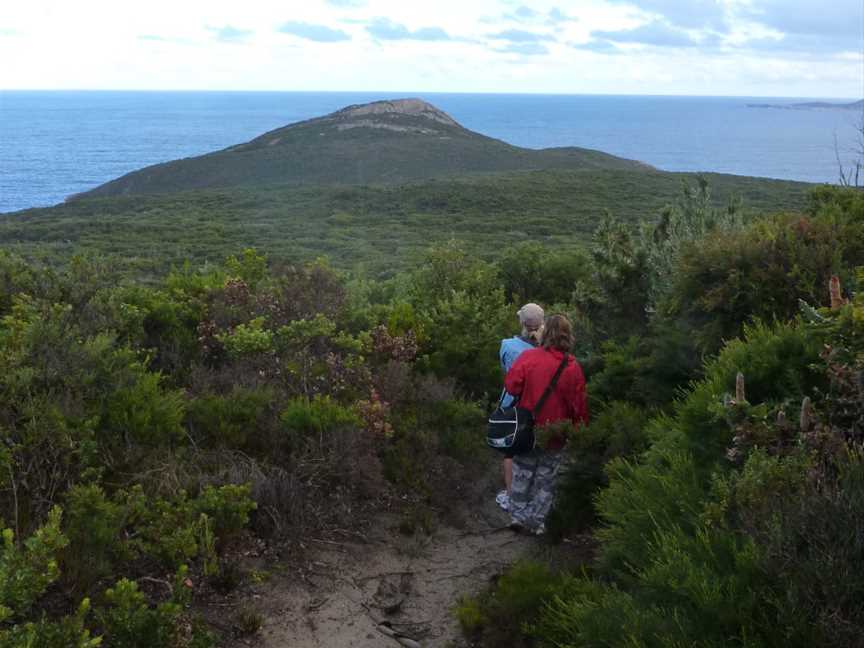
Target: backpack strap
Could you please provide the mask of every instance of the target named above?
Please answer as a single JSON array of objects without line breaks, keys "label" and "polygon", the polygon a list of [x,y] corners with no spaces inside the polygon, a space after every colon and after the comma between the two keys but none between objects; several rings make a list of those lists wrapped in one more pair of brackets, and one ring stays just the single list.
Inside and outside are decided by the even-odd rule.
[{"label": "backpack strap", "polygon": [[568,355],[565,351],[563,355],[562,361],[552,379],[540,399],[532,410],[533,417],[536,419],[546,401],[551,394],[568,362]]}]

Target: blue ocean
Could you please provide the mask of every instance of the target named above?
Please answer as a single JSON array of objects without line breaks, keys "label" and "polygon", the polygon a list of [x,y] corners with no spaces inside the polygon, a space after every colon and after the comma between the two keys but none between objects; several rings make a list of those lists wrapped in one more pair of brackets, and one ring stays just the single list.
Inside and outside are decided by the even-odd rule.
[{"label": "blue ocean", "polygon": [[[816,182],[838,181],[837,149],[846,158],[854,147],[860,114],[850,110],[754,108],[749,103],[790,105],[807,99],[639,96],[449,94],[419,94],[468,128],[522,147],[576,146],[596,149],[672,171],[706,171]],[[182,92],[37,91],[0,91],[0,213],[51,205],[128,172],[154,163],[206,153],[242,142],[274,128],[328,113],[350,104],[410,96],[418,93]]]}]

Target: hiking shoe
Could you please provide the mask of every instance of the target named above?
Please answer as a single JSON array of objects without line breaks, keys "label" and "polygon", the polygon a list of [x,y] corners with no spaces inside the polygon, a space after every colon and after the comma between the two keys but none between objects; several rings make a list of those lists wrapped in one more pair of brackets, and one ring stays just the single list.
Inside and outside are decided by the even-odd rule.
[{"label": "hiking shoe", "polygon": [[523,532],[525,528],[523,524],[517,520],[511,518],[509,525],[508,524],[509,529],[517,533]]},{"label": "hiking shoe", "polygon": [[532,530],[533,535],[538,536],[540,536],[545,535],[546,531],[545,524],[542,524]]},{"label": "hiking shoe", "polygon": [[501,490],[496,496],[496,502],[503,511],[508,511],[510,507],[510,499],[508,494],[506,490]]}]

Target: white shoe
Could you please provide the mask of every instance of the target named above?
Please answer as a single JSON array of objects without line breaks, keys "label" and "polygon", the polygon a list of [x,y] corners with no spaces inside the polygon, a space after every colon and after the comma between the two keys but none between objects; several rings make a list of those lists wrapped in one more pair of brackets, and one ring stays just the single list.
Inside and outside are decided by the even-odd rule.
[{"label": "white shoe", "polygon": [[546,531],[545,524],[542,524],[534,529],[533,529],[532,533],[536,536],[540,536],[545,535]]},{"label": "white shoe", "polygon": [[501,490],[496,496],[496,502],[503,511],[508,511],[510,507],[510,501],[509,496],[506,490]]}]

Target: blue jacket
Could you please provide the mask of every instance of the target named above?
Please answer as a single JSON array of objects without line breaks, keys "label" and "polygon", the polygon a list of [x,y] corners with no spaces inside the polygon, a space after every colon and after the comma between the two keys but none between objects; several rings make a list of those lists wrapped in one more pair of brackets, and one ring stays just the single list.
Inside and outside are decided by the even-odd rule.
[{"label": "blue jacket", "polygon": [[[512,336],[514,337],[502,340],[499,355],[501,366],[505,376],[517,359],[524,351],[535,348],[531,343],[526,341],[518,336]],[[502,401],[502,407],[507,407],[511,405],[514,397],[508,393],[504,393]]]}]

